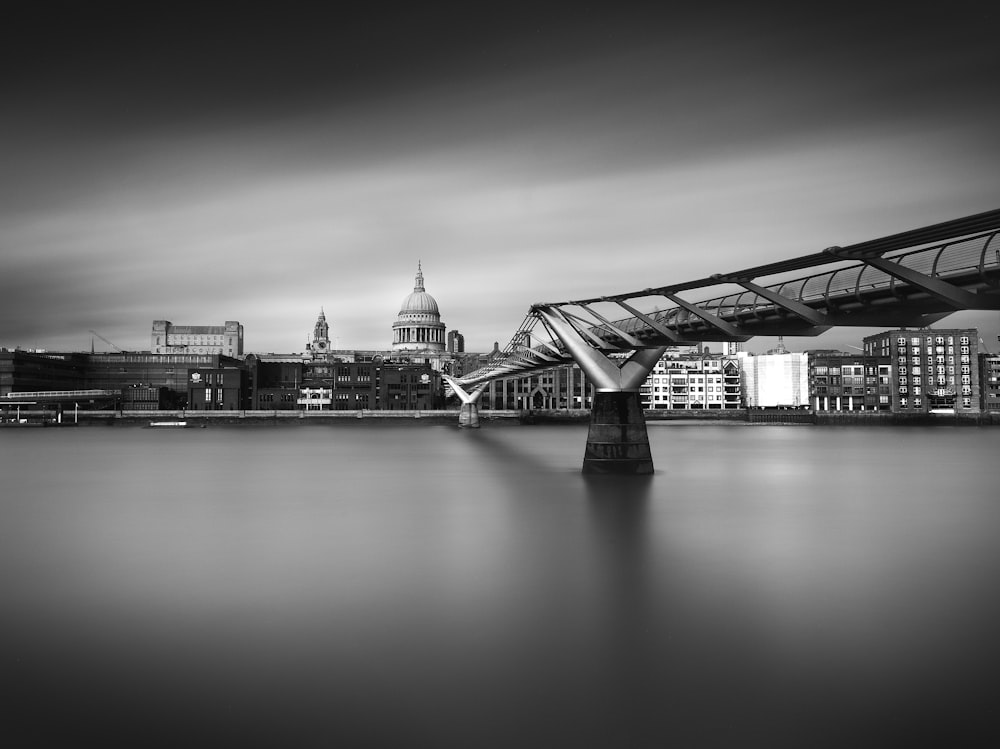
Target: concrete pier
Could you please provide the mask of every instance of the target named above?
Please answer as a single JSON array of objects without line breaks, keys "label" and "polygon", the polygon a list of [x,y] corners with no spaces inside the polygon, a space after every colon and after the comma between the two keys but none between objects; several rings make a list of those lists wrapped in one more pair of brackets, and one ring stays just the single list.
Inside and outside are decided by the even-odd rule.
[{"label": "concrete pier", "polygon": [[466,402],[461,405],[459,413],[459,427],[468,428],[480,428],[478,402]]},{"label": "concrete pier", "polygon": [[644,415],[641,406],[638,391],[595,392],[582,473],[597,474],[652,474],[654,470]]}]

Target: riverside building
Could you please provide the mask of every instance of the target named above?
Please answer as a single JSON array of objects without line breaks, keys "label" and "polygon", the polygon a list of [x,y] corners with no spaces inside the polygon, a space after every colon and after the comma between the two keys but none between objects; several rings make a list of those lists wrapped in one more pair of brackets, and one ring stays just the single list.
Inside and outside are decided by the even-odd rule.
[{"label": "riverside building", "polygon": [[679,355],[667,353],[655,364],[640,391],[642,407],[648,410],[718,410],[737,409],[742,407],[739,360],[733,356],[688,354]]},{"label": "riverside building", "polygon": [[752,408],[802,408],[809,406],[809,378],[808,355],[804,353],[774,353],[755,355],[740,352],[738,357],[741,367],[742,384],[745,406]]},{"label": "riverside building", "polygon": [[809,351],[809,373],[810,403],[816,412],[844,411],[891,411],[892,372],[889,357],[856,355],[835,351]]},{"label": "riverside building", "polygon": [[891,367],[891,411],[898,413],[977,413],[981,410],[980,385],[980,369],[977,355],[979,338],[977,329],[934,329],[927,328],[890,330],[864,338],[863,346],[865,355],[888,357]]},{"label": "riverside building", "polygon": [[980,354],[980,385],[982,393],[982,411],[987,412],[1000,412],[1000,355],[988,354]]}]

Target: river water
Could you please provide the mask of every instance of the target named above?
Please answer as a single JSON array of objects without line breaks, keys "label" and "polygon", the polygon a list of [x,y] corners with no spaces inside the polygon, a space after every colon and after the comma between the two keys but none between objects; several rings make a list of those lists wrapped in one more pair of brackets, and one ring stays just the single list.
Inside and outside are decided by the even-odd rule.
[{"label": "river water", "polygon": [[158,430],[129,427],[0,430],[0,652],[6,746],[542,747],[887,746],[908,745],[973,746],[991,713],[1000,658],[998,429],[650,424],[655,476],[588,479],[580,474],[586,426],[487,424],[480,430],[398,421],[390,423]]}]

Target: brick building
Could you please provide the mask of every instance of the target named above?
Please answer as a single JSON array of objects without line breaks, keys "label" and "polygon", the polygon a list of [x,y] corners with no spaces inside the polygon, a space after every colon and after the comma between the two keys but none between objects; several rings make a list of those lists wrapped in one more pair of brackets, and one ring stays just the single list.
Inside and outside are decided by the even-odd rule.
[{"label": "brick building", "polygon": [[980,370],[977,354],[979,337],[977,329],[928,329],[890,330],[864,338],[864,352],[867,356],[888,358],[891,366],[891,411],[898,413],[978,413],[981,408],[980,385]]}]

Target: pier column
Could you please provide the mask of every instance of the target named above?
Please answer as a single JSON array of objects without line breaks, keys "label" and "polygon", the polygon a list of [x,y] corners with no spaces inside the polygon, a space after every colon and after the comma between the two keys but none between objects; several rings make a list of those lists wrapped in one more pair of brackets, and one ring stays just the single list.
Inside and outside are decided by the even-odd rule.
[{"label": "pier column", "polygon": [[639,390],[649,373],[666,350],[666,346],[637,349],[620,365],[588,344],[557,308],[541,306],[536,308],[548,327],[562,342],[595,387],[595,393],[582,473],[651,474],[654,470]]},{"label": "pier column", "polygon": [[461,404],[459,415],[459,427],[466,428],[479,428],[479,416],[478,403],[472,402]]},{"label": "pier column", "polygon": [[652,474],[654,469],[639,390],[625,391],[599,391],[595,392],[582,472],[589,474]]},{"label": "pier column", "polygon": [[466,391],[451,377],[444,375],[445,379],[462,402],[459,413],[459,427],[466,428],[480,428],[478,402],[488,383],[483,383],[470,393]]}]

